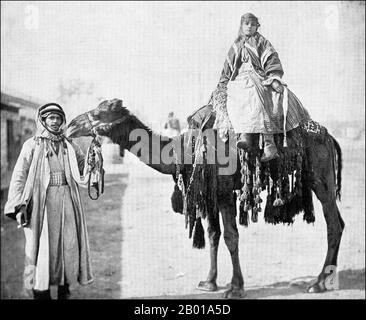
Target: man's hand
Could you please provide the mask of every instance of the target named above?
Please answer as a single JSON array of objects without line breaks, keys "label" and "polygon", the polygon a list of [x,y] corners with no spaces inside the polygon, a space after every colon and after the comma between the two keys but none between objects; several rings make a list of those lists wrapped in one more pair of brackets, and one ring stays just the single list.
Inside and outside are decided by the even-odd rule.
[{"label": "man's hand", "polygon": [[24,205],[20,207],[19,211],[16,216],[16,219],[18,224],[18,228],[25,227],[29,224],[28,223],[26,216],[26,206]]},{"label": "man's hand", "polygon": [[279,93],[282,93],[284,89],[283,88],[282,84],[277,80],[273,80],[272,84],[271,85],[273,89],[274,90]]}]

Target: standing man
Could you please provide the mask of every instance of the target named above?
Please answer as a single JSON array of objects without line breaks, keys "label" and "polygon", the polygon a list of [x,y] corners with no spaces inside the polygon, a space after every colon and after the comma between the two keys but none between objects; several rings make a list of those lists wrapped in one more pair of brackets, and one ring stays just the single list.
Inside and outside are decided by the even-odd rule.
[{"label": "standing man", "polygon": [[65,114],[61,106],[55,103],[50,103],[39,107],[37,114],[37,132],[35,136],[29,139],[24,143],[13,172],[9,188],[8,200],[4,210],[5,215],[17,221],[19,229],[22,226],[25,234],[25,262],[24,281],[26,289],[32,289],[34,299],[51,299],[50,290],[50,285],[58,285],[58,299],[67,299],[70,295],[69,286],[77,282],[83,285],[90,284],[93,280],[90,259],[90,254],[87,230],[81,199],[77,183],[84,166],[84,156],[80,148],[75,144],[67,140],[63,134],[63,127],[66,122]]}]

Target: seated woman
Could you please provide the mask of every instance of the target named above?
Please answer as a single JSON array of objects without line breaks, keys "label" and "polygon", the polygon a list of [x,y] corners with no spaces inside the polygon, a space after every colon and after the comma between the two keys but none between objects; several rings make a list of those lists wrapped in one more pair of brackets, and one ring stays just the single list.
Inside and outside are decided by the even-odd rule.
[{"label": "seated woman", "polygon": [[236,146],[245,150],[251,150],[253,134],[263,134],[264,142],[264,149],[261,161],[268,161],[278,157],[277,149],[272,134],[283,133],[296,127],[304,120],[310,119],[308,112],[294,94],[289,90],[281,79],[284,73],[278,54],[268,40],[258,33],[259,23],[257,17],[250,13],[246,13],[241,18],[238,36],[229,50],[221,75],[216,92],[225,92],[227,112],[235,132],[241,134]]}]

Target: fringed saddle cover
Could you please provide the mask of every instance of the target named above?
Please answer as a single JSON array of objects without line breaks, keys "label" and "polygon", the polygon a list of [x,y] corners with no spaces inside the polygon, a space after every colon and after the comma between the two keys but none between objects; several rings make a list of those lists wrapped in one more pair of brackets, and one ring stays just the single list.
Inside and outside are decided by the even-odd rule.
[{"label": "fringed saddle cover", "polygon": [[[182,212],[185,216],[185,222],[186,228],[189,227],[189,238],[191,238],[194,230],[193,243],[193,247],[198,248],[203,248],[205,244],[201,219],[205,219],[207,215],[218,215],[217,192],[217,165],[213,164],[207,164],[205,157],[203,153],[203,162],[189,167],[185,167],[183,176],[183,180],[185,187],[186,196],[183,200],[183,208]],[[193,155],[195,150],[198,146],[193,138],[192,143]]]},{"label": "fringed saddle cover", "polygon": [[262,204],[261,192],[267,190],[267,199],[264,211],[264,218],[267,223],[278,224],[276,223],[293,224],[295,215],[304,212],[303,218],[307,223],[311,223],[315,221],[314,211],[310,181],[311,164],[307,156],[306,147],[310,139],[316,139],[324,141],[328,130],[311,120],[303,123],[299,127],[287,132],[287,147],[283,146],[284,134],[275,134],[275,140],[279,154],[279,158],[266,163],[260,162],[260,158],[263,151],[258,147],[250,154],[241,151],[239,156],[241,163],[241,177],[242,187],[239,193],[239,223],[245,226],[248,226],[250,214],[252,222],[258,222],[258,213],[262,211],[261,202]]},{"label": "fringed saddle cover", "polygon": [[[259,162],[264,147],[259,145],[259,134],[254,139],[257,146],[250,154],[246,152],[239,152],[241,182],[240,189],[236,191],[239,201],[239,223],[245,226],[249,225],[249,215],[253,223],[258,221],[258,213],[262,212],[262,203],[261,192],[266,191],[268,196],[264,210],[264,218],[267,223],[278,224],[292,224],[296,215],[303,212],[303,219],[308,223],[313,223],[315,220],[310,180],[312,168],[311,161],[306,154],[306,146],[316,141],[324,142],[328,134],[326,128],[311,120],[307,120],[294,129],[287,132],[287,147],[283,146],[284,134],[276,134],[274,138],[278,149],[279,158],[266,163]],[[204,163],[185,168],[183,175],[184,185],[189,186],[183,204],[183,211],[185,215],[186,227],[189,227],[189,239],[194,231],[193,247],[200,248],[204,247],[204,241],[201,218],[205,218],[208,214],[218,215],[217,194],[217,165]],[[205,119],[206,128],[212,128],[216,114],[209,108],[199,110],[202,114],[199,120]],[[198,127],[203,121],[198,121],[193,127]],[[193,150],[197,147],[193,139],[192,144]],[[197,118],[197,114],[193,115]]]}]

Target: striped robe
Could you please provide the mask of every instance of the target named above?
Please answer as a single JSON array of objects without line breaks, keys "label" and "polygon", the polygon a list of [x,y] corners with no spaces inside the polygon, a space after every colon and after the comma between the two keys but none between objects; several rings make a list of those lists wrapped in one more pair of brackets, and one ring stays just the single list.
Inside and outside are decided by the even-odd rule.
[{"label": "striped robe", "polygon": [[[236,40],[229,50],[221,75],[219,82],[217,87],[219,91],[225,91],[227,95],[226,100],[226,110],[232,125],[235,132],[258,133],[279,133],[284,132],[284,97],[286,100],[286,121],[285,126],[287,131],[297,127],[302,120],[310,119],[308,112],[297,98],[287,87],[285,83],[281,79],[284,73],[280,60],[277,53],[269,41],[265,39],[261,34],[257,33],[247,39]],[[271,86],[272,82],[276,79],[286,87],[286,95],[275,92]]]}]

